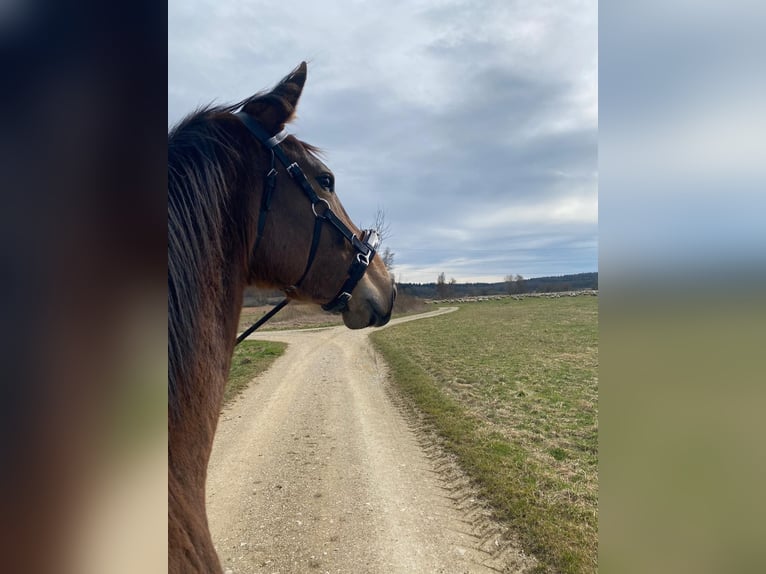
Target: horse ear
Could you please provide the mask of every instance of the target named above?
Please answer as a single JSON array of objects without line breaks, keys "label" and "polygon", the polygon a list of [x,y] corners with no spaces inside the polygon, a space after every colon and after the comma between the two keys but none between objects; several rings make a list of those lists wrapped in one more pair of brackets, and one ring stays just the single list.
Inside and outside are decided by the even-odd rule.
[{"label": "horse ear", "polygon": [[254,96],[249,102],[244,105],[243,110],[260,121],[265,128],[272,133],[276,133],[282,130],[286,124],[292,120],[307,76],[307,65],[305,60],[289,74],[282,79],[270,92]]}]

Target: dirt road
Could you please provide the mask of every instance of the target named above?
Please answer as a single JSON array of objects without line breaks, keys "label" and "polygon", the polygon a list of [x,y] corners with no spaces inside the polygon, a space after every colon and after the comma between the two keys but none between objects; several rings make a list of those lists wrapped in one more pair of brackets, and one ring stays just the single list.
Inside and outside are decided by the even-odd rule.
[{"label": "dirt road", "polygon": [[[236,574],[261,573],[330,573],[334,574],[467,573],[527,572],[535,561],[522,553],[506,531],[492,521],[452,462],[432,442],[406,410],[387,380],[386,368],[368,340],[369,330],[355,331],[340,327],[319,330],[260,333],[253,338],[286,341],[289,349],[221,416],[208,474],[208,513],[211,530],[224,570]],[[439,311],[414,317],[431,316]]]}]

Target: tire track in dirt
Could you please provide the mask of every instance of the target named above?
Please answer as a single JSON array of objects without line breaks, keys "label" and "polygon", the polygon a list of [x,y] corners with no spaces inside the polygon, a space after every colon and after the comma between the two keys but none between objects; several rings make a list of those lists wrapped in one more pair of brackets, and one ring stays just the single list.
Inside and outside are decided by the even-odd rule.
[{"label": "tire track in dirt", "polygon": [[[442,449],[388,381],[386,367],[368,340],[369,331],[353,331],[340,327],[327,329],[260,333],[253,338],[286,341],[288,350],[222,414],[208,471],[208,514],[212,534],[224,568],[235,574],[328,572],[333,574],[466,573],[527,572],[535,561],[524,555],[507,531],[493,521],[454,462]],[[391,321],[395,324],[450,311],[442,310]]]}]

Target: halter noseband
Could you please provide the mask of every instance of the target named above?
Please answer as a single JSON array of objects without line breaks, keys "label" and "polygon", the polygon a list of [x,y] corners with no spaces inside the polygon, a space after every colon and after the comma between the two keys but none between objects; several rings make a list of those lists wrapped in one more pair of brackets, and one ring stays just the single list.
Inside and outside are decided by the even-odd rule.
[{"label": "halter noseband", "polygon": [[[347,273],[347,278],[334,298],[321,307],[326,311],[338,313],[348,310],[348,302],[354,289],[362,278],[375,255],[380,239],[375,230],[370,229],[364,230],[360,239],[337,217],[326,200],[318,196],[297,162],[290,162],[280,145],[287,135],[285,130],[271,137],[259,122],[244,112],[240,111],[234,114],[249,130],[257,140],[271,152],[271,168],[266,175],[259,217],[256,242],[253,251],[256,251],[262,237],[267,216],[276,186],[277,169],[275,159],[279,159],[292,179],[296,182],[310,201],[315,220],[312,242],[306,266],[300,278],[291,286],[285,289],[288,293],[298,289],[312,266],[318,247],[324,221],[331,223],[358,252]],[[237,337],[235,345],[239,343],[272,317],[290,301],[289,296],[278,304],[258,321]]]}]

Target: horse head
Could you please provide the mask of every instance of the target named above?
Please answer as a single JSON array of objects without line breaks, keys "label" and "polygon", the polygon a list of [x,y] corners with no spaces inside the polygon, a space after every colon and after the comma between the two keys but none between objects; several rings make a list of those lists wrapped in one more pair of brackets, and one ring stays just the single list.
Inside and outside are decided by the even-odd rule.
[{"label": "horse head", "polygon": [[305,61],[269,92],[257,94],[245,102],[237,116],[240,121],[241,145],[253,148],[262,181],[258,215],[251,220],[248,268],[248,281],[259,286],[285,290],[292,299],[322,304],[325,309],[340,312],[347,327],[355,329],[386,324],[390,317],[396,293],[393,281],[381,259],[375,256],[376,245],[371,244],[377,236],[370,230],[363,232],[351,221],[337,194],[334,174],[322,160],[318,149],[284,133],[285,125],[293,119],[306,78]]}]

